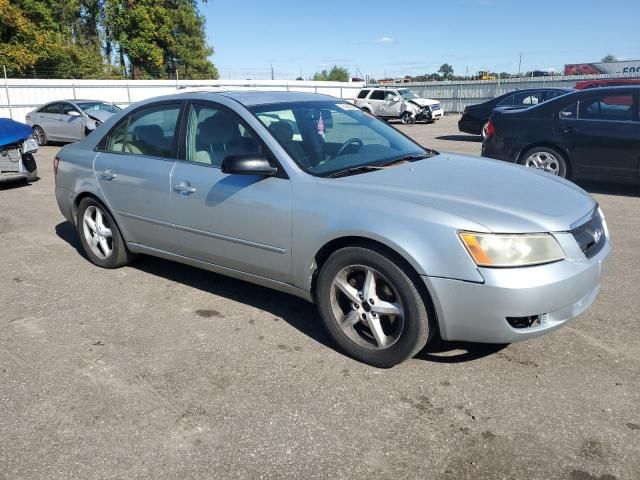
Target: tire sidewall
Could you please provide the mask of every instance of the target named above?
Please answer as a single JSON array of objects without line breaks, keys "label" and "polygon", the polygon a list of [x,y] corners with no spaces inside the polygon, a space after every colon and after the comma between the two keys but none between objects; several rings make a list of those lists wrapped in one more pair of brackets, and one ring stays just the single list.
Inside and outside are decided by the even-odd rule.
[{"label": "tire sidewall", "polygon": [[560,167],[558,174],[556,176],[567,179],[570,178],[570,167],[567,159],[565,155],[561,152],[553,148],[544,146],[545,147],[535,147],[528,150],[524,153],[518,163],[524,166],[526,161],[528,157],[535,153],[541,152],[550,153],[558,159]]},{"label": "tire sidewall", "polygon": [[[378,252],[361,247],[346,247],[333,253],[323,266],[318,279],[316,299],[322,320],[330,334],[343,351],[355,358],[371,365],[384,368],[393,366],[413,356],[426,345],[433,331],[427,309],[416,286],[402,268]],[[373,268],[382,274],[392,282],[398,293],[404,309],[404,327],[401,336],[392,346],[382,350],[368,349],[357,344],[344,333],[333,313],[330,297],[333,280],[338,272],[349,265],[365,265]]]},{"label": "tire sidewall", "polygon": [[[80,238],[84,253],[92,263],[103,268],[117,268],[122,266],[129,262],[129,255],[117,225],[109,211],[103,204],[92,198],[88,197],[81,200],[78,209],[76,224]],[[84,233],[83,218],[85,211],[92,206],[99,208],[108,221],[112,234],[112,243],[113,249],[111,254],[108,258],[104,259],[97,257],[91,250],[88,244]]]}]

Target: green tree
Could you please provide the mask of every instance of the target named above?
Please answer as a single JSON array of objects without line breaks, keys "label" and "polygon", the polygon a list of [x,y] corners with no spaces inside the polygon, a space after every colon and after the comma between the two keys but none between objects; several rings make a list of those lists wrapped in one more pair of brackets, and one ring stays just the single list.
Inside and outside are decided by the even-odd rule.
[{"label": "green tree", "polygon": [[329,72],[325,69],[320,72],[315,73],[312,80],[319,81],[334,81],[349,82],[349,73],[347,69],[336,65],[335,64]]},{"label": "green tree", "polygon": [[181,78],[200,79],[204,78],[215,79],[220,78],[217,69],[207,58],[213,54],[213,49],[206,44],[205,37],[205,18],[198,12],[195,0],[173,0],[168,2],[168,7],[173,11],[171,34],[173,40],[165,51],[165,62],[168,76],[177,70]]},{"label": "green tree", "polygon": [[604,63],[609,63],[618,61],[617,57],[615,55],[611,54],[608,54],[604,57],[603,57],[601,61]]},{"label": "green tree", "polygon": [[440,67],[438,71],[442,76],[445,80],[451,79],[453,76],[454,70],[452,66],[447,63],[443,63]]}]

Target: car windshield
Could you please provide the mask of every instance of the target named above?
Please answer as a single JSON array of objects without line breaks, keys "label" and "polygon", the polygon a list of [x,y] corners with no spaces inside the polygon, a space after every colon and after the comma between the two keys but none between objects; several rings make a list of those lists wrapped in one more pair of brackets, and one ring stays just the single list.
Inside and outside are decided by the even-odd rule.
[{"label": "car windshield", "polygon": [[115,105],[111,103],[103,102],[81,102],[76,104],[85,112],[96,111],[105,111],[111,113],[115,113],[121,110]]},{"label": "car windshield", "polygon": [[430,150],[426,150],[386,123],[375,118],[349,103],[326,101],[307,101],[256,106],[249,109],[267,128],[273,136],[303,170],[315,176],[331,176],[341,172],[361,173],[365,166],[375,168],[400,160],[413,160],[437,153]]},{"label": "car windshield", "polygon": [[398,90],[398,92],[404,99],[408,100],[418,98],[420,97],[417,95],[412,91],[408,89],[401,89],[403,90]]}]

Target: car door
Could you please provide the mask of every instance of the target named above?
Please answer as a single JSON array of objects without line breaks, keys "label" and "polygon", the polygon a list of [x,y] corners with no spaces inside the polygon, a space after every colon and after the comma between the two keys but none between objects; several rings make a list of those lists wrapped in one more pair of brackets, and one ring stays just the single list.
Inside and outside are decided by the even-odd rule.
[{"label": "car door", "polygon": [[224,267],[284,282],[290,282],[291,256],[291,181],[284,175],[269,177],[224,174],[221,170],[222,161],[229,155],[244,154],[271,155],[256,133],[233,110],[216,103],[191,103],[185,120],[186,126],[184,161],[177,161],[171,177],[173,222],[178,232],[182,255]]},{"label": "car door", "polygon": [[34,120],[34,125],[39,125],[44,131],[48,139],[53,140],[59,139],[59,131],[60,133],[59,122],[61,109],[61,105],[58,101],[54,103],[51,103],[42,107],[38,112],[37,120]]},{"label": "car door", "polygon": [[372,109],[372,113],[377,116],[384,116],[383,109],[382,110],[383,105],[386,95],[386,91],[384,90],[377,89],[372,91],[369,97],[369,103]]},{"label": "car door", "polygon": [[58,120],[58,136],[61,140],[74,142],[81,140],[84,136],[85,118],[83,113],[71,103],[67,102],[61,102],[61,111]]},{"label": "car door", "polygon": [[579,173],[586,175],[611,176],[637,176],[640,163],[640,124],[637,111],[637,97],[632,93],[602,93],[595,90],[564,109],[558,115],[558,133],[569,148],[572,160]]},{"label": "car door", "polygon": [[401,113],[402,99],[398,93],[394,91],[385,91],[385,98],[383,102],[381,102],[380,111],[381,111],[380,115],[387,117],[399,117]]},{"label": "car door", "polygon": [[94,161],[94,171],[100,187],[111,211],[115,213],[128,241],[155,249],[176,253],[178,249],[177,233],[172,225],[170,178],[177,154],[179,120],[184,102],[163,102],[142,107],[136,110],[119,122],[98,145],[99,152]]}]

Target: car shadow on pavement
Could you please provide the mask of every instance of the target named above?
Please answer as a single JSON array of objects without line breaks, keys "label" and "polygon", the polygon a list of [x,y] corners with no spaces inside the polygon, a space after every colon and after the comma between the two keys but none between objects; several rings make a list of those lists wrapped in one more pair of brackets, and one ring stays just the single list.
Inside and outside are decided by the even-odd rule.
[{"label": "car shadow on pavement", "polygon": [[610,183],[590,181],[576,181],[575,183],[583,189],[592,194],[602,194],[618,196],[640,197],[640,185],[617,183]]},{"label": "car shadow on pavement", "polygon": [[441,136],[435,137],[435,139],[442,140],[455,141],[478,142],[482,142],[482,137],[479,135],[443,135]]},{"label": "car shadow on pavement", "polygon": [[[343,354],[325,331],[315,306],[300,298],[247,282],[168,260],[141,254],[130,267],[175,282],[261,310],[268,312],[273,315],[274,320],[281,319],[302,333],[325,346]],[[439,363],[459,363],[471,361],[490,355],[502,349],[507,345],[480,344],[464,342],[450,342],[441,340],[437,334],[429,344],[414,358]],[[69,221],[58,223],[55,228],[56,234],[89,261],[84,252],[76,229]]]},{"label": "car shadow on pavement", "polygon": [[[247,282],[175,262],[141,254],[130,266],[144,272],[240,303],[271,313],[275,319],[281,319],[316,341],[332,349],[337,350],[332,341],[326,333],[314,305],[300,298]],[[76,228],[70,222],[66,221],[56,225],[55,230],[57,235],[73,247],[86,259]]]},{"label": "car shadow on pavement", "polygon": [[493,344],[451,341],[442,340],[437,334],[425,348],[418,353],[414,358],[431,362],[440,363],[461,363],[473,361],[494,354],[508,346],[507,344]]}]

